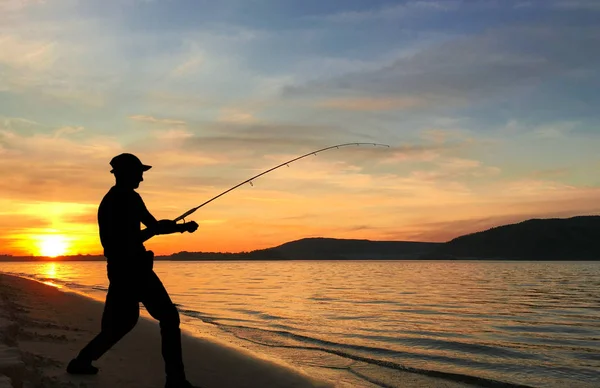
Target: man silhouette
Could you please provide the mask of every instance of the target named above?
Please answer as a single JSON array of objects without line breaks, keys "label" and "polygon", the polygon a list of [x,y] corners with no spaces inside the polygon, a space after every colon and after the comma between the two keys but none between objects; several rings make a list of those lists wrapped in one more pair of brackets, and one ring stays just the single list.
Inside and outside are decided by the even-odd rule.
[{"label": "man silhouette", "polygon": [[[152,236],[186,231],[192,233],[198,228],[198,223],[192,222],[178,224],[170,220],[156,220],[147,209],[141,197],[135,190],[143,180],[143,172],[149,170],[152,166],[144,165],[135,155],[124,153],[113,158],[110,163],[116,182],[104,197],[98,209],[99,234],[107,262],[107,273],[110,282],[101,323],[101,331],[68,365],[67,372],[73,374],[96,374],[99,369],[92,365],[92,361],[97,360],[135,326],[139,317],[139,302],[143,303],[150,315],[160,322],[162,354],[165,363],[166,379],[166,388],[191,388],[192,386],[186,379],[182,357],[180,323],[178,312],[162,283],[153,270],[153,252],[145,249],[143,243]],[[142,230],[140,223],[147,227]]]}]

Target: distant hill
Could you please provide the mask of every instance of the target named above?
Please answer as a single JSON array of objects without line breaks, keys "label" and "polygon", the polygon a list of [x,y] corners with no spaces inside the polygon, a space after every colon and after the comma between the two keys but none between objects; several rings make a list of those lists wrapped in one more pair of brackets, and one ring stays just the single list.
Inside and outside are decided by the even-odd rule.
[{"label": "distant hill", "polygon": [[437,259],[470,259],[474,258],[485,259],[542,260],[600,260],[600,216],[580,216],[566,219],[533,219],[514,224],[496,227],[488,230],[459,237],[439,246],[432,253],[421,256],[422,258]]},{"label": "distant hill", "polygon": [[251,252],[256,256],[264,255],[266,257],[288,260],[348,260],[387,259],[415,259],[422,255],[433,251],[440,243],[393,241],[378,241],[351,239],[313,238],[306,238],[286,243],[272,248]]}]

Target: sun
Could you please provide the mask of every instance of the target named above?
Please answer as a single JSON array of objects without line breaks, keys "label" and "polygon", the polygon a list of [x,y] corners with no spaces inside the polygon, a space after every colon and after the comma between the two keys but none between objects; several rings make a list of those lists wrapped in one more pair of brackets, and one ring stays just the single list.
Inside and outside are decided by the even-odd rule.
[{"label": "sun", "polygon": [[40,255],[50,257],[54,257],[63,255],[67,252],[68,248],[68,243],[65,237],[61,235],[45,235],[40,238],[39,245],[39,251]]}]

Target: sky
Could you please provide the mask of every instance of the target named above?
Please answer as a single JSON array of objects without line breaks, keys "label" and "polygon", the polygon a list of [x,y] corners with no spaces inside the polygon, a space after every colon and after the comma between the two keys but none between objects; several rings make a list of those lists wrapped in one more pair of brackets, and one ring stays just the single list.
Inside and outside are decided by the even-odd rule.
[{"label": "sky", "polygon": [[533,218],[600,214],[600,126],[600,0],[495,1],[269,0],[0,0],[0,253],[20,255],[57,254],[101,254],[96,217],[99,202],[114,183],[108,162],[117,154],[129,151],[151,166],[138,190],[156,219],[171,219],[258,173],[307,152],[340,143],[377,141],[391,147],[354,146],[327,151],[274,171],[215,200],[189,218],[201,225],[195,234],[157,236],[145,245],[159,255],[189,250],[235,252],[264,248],[306,237],[321,237],[444,242],[463,234]]}]

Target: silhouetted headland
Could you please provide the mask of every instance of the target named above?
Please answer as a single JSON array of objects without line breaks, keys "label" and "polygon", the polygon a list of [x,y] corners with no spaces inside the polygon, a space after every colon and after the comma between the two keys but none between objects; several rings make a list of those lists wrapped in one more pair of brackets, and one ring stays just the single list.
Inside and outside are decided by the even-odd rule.
[{"label": "silhouetted headland", "polygon": [[435,259],[495,259],[518,260],[566,260],[570,261],[589,260],[600,260],[600,216],[580,216],[566,219],[532,219],[514,224],[495,227],[484,231],[466,235],[459,237],[439,246],[432,252],[421,257]]},{"label": "silhouetted headland", "polygon": [[[289,242],[270,248],[245,252],[181,252],[166,256],[157,256],[155,260],[188,261],[239,260],[416,260],[490,259],[505,260],[600,260],[600,241],[597,237],[600,232],[600,216],[580,216],[566,219],[533,219],[514,224],[499,226],[483,231],[458,237],[445,243],[396,241],[377,241],[357,239],[307,238]],[[77,255],[51,258],[56,261],[89,261],[106,260],[102,255]],[[48,261],[48,258],[32,256],[20,256],[0,255],[0,261]]]},{"label": "silhouetted headland", "polygon": [[358,260],[413,259],[433,250],[442,243],[394,241],[379,241],[348,239],[318,238],[306,238],[300,240],[289,242],[276,247],[252,252],[258,256],[269,257],[287,260]]}]

